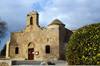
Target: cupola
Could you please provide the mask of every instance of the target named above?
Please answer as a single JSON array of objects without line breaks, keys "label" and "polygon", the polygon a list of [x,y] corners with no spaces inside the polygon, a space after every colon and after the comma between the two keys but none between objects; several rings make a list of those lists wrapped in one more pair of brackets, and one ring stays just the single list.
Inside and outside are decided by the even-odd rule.
[{"label": "cupola", "polygon": [[63,26],[64,28],[65,24],[63,24],[60,20],[56,19],[55,20],[51,22],[48,26],[56,25]]}]

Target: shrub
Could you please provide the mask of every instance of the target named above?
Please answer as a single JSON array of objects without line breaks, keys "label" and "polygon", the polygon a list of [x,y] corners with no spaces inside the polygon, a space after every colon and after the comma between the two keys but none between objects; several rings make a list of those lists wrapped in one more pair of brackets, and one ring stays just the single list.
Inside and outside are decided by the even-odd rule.
[{"label": "shrub", "polygon": [[98,24],[93,24],[84,26],[78,29],[78,31],[77,29],[75,33],[73,33],[69,40],[68,45],[66,49],[66,59],[69,65],[100,65],[100,23],[96,23]]}]

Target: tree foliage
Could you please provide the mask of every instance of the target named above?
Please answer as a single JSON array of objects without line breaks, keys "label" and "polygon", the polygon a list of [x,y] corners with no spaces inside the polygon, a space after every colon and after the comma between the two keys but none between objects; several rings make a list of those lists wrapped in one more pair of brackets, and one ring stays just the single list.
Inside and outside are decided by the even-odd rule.
[{"label": "tree foliage", "polygon": [[6,43],[5,45],[1,51],[0,54],[1,52],[0,56],[6,56]]},{"label": "tree foliage", "polygon": [[7,23],[3,21],[2,22],[0,18],[0,42],[1,44],[1,40],[6,36],[7,27]]},{"label": "tree foliage", "polygon": [[67,48],[66,49],[66,59],[69,65],[100,65],[100,23],[96,23],[98,24],[93,24],[84,26],[81,28],[80,28],[74,33],[73,34],[70,38],[68,44]]}]

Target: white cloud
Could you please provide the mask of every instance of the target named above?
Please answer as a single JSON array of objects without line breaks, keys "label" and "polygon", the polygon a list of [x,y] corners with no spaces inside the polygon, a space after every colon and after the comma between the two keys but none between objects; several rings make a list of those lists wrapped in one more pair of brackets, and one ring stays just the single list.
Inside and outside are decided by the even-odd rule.
[{"label": "white cloud", "polygon": [[1,0],[0,3],[0,15],[2,19],[3,20],[7,22],[9,27],[9,32],[18,31],[19,31],[25,28],[26,24],[26,15],[33,10],[38,11],[39,15],[40,19],[39,17],[39,22],[41,27],[47,27],[47,25],[51,23],[54,19],[58,19],[63,22],[66,26],[66,28],[71,29],[77,29],[87,24],[97,23],[100,22],[100,0],[55,0],[57,1],[53,0],[15,0],[17,1],[13,0]]},{"label": "white cloud", "polygon": [[[52,4],[51,4],[44,6],[44,11],[39,12],[40,16],[40,19],[41,23],[45,23],[46,25],[50,24],[53,20],[57,18],[58,19],[59,19],[65,24],[67,24],[66,28],[73,29],[77,29],[85,25],[94,23],[98,23],[100,21],[99,16],[100,18],[100,6],[99,2],[98,4],[99,0],[72,0],[74,1],[70,0],[63,0],[65,1],[60,0],[54,1],[56,0],[52,0]],[[71,26],[73,27],[68,27]]]},{"label": "white cloud", "polygon": [[[33,10],[38,11],[40,16],[39,15],[40,19],[39,21],[40,25],[40,26],[44,26],[45,27],[49,24],[55,19],[59,19],[60,20],[65,24],[69,24],[69,26],[74,26],[74,27],[78,25],[79,27],[76,27],[76,30],[78,28],[81,26],[85,26],[83,25],[90,24],[96,22],[100,21],[99,20],[100,8],[99,0],[72,0],[74,1],[70,0],[63,0],[65,1],[60,0],[54,1],[56,0],[16,0],[18,1],[10,0],[11,1],[5,0],[6,1],[1,1],[0,3],[1,5],[0,7],[1,11],[0,9],[0,14],[1,18],[7,22],[9,27],[9,29],[11,32],[14,31],[18,31],[24,29],[26,25],[26,15]],[[75,29],[75,28],[67,27],[66,25],[66,28],[73,29]]]}]

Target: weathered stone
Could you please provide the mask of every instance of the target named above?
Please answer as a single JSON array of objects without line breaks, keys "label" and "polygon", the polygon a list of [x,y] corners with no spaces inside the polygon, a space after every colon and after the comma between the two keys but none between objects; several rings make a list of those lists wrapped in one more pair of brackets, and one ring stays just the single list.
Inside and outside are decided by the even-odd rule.
[{"label": "weathered stone", "polygon": [[11,60],[0,60],[0,66],[11,66]]},{"label": "weathered stone", "polygon": [[42,61],[40,65],[48,65],[48,64],[45,60],[43,63]]},{"label": "weathered stone", "polygon": [[[12,31],[11,36],[7,42],[6,49],[7,47],[6,52],[6,58],[8,58],[12,60],[29,60],[29,57],[31,57],[30,55],[33,54],[32,57],[35,56],[34,57],[33,59],[37,61],[53,60],[57,60],[60,59],[64,60],[65,58],[65,49],[66,49],[69,37],[71,36],[73,32],[65,28],[65,25],[57,19],[52,22],[52,23],[47,26],[49,27],[43,28],[45,27],[40,27],[38,24],[38,14],[35,10],[34,12],[30,12],[27,16],[27,25],[25,29],[18,32],[13,32]],[[49,46],[50,48],[50,53],[46,53],[46,46]],[[33,50],[34,47],[34,52]],[[32,49],[32,54],[31,52]],[[31,23],[32,22],[34,23]],[[19,51],[16,51],[17,50]],[[39,54],[36,54],[37,53]]]}]

